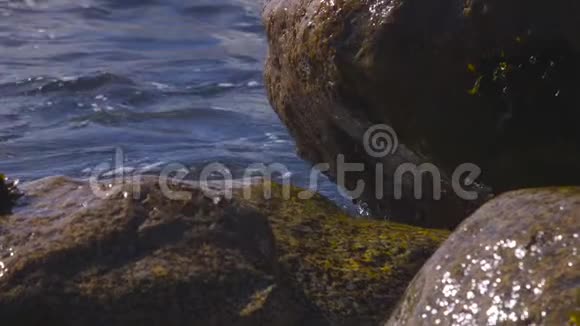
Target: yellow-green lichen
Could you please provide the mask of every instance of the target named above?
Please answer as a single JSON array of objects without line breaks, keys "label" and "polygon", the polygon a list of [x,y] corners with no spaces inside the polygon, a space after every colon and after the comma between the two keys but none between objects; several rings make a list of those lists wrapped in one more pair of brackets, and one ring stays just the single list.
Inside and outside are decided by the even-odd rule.
[{"label": "yellow-green lichen", "polygon": [[[282,199],[281,185],[265,184],[255,187],[253,195],[260,196],[263,192],[263,187],[272,187],[273,198],[266,202],[252,198],[247,203],[259,206],[259,209],[268,211],[278,249],[281,255],[282,266],[292,275],[292,282],[298,283],[308,297],[331,316],[340,319],[355,315],[375,315],[386,307],[392,306],[420,266],[447,236],[445,231],[423,229],[400,224],[386,222],[382,220],[354,219],[342,212],[324,198],[317,196],[309,200],[298,199],[298,192],[293,191],[288,199]],[[358,305],[366,301],[368,305]],[[387,292],[389,298],[385,299]]]}]

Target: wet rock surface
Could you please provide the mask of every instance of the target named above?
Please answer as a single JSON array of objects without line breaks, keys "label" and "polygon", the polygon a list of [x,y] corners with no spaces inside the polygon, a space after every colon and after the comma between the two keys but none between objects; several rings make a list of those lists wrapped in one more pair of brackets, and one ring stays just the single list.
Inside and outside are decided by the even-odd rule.
[{"label": "wet rock surface", "polygon": [[462,224],[424,266],[412,283],[400,305],[385,325],[569,325],[578,325],[580,314],[580,257],[578,251],[580,247],[580,188],[547,188],[516,191],[501,196],[486,204]]},{"label": "wet rock surface", "polygon": [[[352,189],[360,178],[370,186],[361,198],[377,213],[387,212],[391,218],[418,225],[453,227],[488,198],[486,189],[478,201],[464,201],[452,192],[451,177],[457,166],[463,163],[475,163],[484,172],[478,180],[496,193],[528,187],[580,184],[580,174],[576,168],[580,163],[580,132],[574,123],[580,119],[580,94],[575,90],[580,81],[579,5],[570,1],[556,1],[547,5],[545,1],[499,0],[456,1],[384,0],[356,1],[352,0],[272,0],[267,3],[263,16],[269,38],[269,53],[265,77],[271,104],[297,140],[300,155],[313,162],[327,162],[331,164],[329,175],[337,177],[336,155],[344,154],[347,162],[366,163],[366,172],[348,174],[345,184]],[[421,164],[427,161],[442,169],[443,200],[434,200],[426,185],[422,200],[413,199],[412,182],[404,182],[403,200],[393,200],[393,173],[403,163]],[[363,146],[365,129],[377,124],[386,124],[394,129],[401,144],[398,151],[379,159],[373,158]],[[375,164],[384,162],[385,199],[375,197]]]},{"label": "wet rock surface", "polygon": [[3,324],[14,325],[320,325],[376,324],[395,305],[413,275],[446,237],[448,233],[376,221],[353,220],[320,196],[305,201],[298,198],[299,190],[293,189],[286,201],[281,188],[273,185],[273,198],[262,200],[265,183],[246,188],[252,196],[244,197],[240,187],[232,200],[207,197],[193,184],[174,184],[170,188],[188,195],[179,201],[165,198],[155,178],[146,178],[140,183],[127,183],[122,188],[102,186],[99,190],[108,192],[107,198],[97,198],[87,183],[56,176],[28,184],[23,189],[27,194],[15,212],[0,219],[0,314]]}]

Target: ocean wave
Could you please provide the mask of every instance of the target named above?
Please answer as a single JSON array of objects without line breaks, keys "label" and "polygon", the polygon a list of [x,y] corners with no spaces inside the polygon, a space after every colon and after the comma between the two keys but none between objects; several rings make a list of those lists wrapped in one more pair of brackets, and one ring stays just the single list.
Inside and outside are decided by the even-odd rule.
[{"label": "ocean wave", "polygon": [[109,73],[98,73],[93,75],[76,77],[66,77],[56,78],[40,76],[36,77],[31,77],[21,81],[9,83],[0,84],[0,96],[21,96],[44,95],[59,92],[88,92],[98,90],[105,87],[122,85],[127,86],[136,85],[131,79],[121,76]]},{"label": "ocean wave", "polygon": [[225,119],[232,121],[247,121],[248,117],[244,114],[238,113],[232,111],[212,108],[200,108],[180,109],[156,112],[140,112],[124,108],[112,110],[100,110],[76,117],[70,120],[70,122],[86,122],[95,123],[107,126],[116,126],[131,123],[135,123],[158,120],[172,121],[187,121],[191,120],[204,121],[209,121],[213,120],[222,121]]}]

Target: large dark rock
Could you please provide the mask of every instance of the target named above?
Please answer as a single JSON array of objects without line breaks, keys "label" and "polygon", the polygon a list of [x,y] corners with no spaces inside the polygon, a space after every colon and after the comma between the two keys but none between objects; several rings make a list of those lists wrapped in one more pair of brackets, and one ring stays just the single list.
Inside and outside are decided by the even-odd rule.
[{"label": "large dark rock", "polygon": [[[454,194],[450,185],[450,177],[460,163],[474,163],[484,171],[478,181],[492,188],[495,193],[532,186],[571,185],[580,183],[580,129],[576,125],[580,118],[580,37],[580,3],[576,1],[558,0],[547,3],[541,0],[435,0],[270,0],[263,13],[269,41],[269,54],[265,75],[270,101],[295,138],[301,155],[313,162],[331,162],[330,176],[336,176],[336,156],[344,153],[347,161],[367,163],[366,173],[350,173],[346,184],[352,189],[359,178],[365,180],[369,186],[362,199],[378,212],[387,211],[392,218],[420,225],[453,226],[489,197],[482,193],[478,201],[465,201]],[[393,174],[397,166],[407,162],[418,164],[430,161],[442,169],[444,195],[438,202],[426,189],[422,200],[413,199],[412,182],[406,182],[403,200],[393,200]],[[375,124],[385,124],[393,127],[402,145],[397,152],[385,157],[385,199],[376,200],[374,166],[379,160],[368,155],[363,146],[363,136],[366,129]]]},{"label": "large dark rock", "polygon": [[575,325],[580,324],[580,227],[580,188],[548,188],[512,192],[501,196],[486,204],[462,224],[424,266],[412,283],[401,303],[386,325]]},{"label": "large dark rock", "polygon": [[351,219],[323,198],[316,196],[308,200],[297,199],[300,191],[294,188],[286,201],[281,187],[273,185],[273,197],[267,201],[262,193],[268,183],[254,184],[246,197],[241,187],[236,189],[233,200],[205,196],[195,184],[174,183],[170,187],[186,195],[179,200],[171,200],[165,197],[156,178],[144,178],[142,182],[129,181],[121,187],[101,185],[99,190],[108,192],[106,198],[96,198],[88,183],[57,177],[42,180],[23,186],[26,195],[14,214],[0,218],[0,314],[3,325],[315,325],[377,324],[387,310],[393,308],[412,277],[445,237],[447,233],[376,221],[359,221]]}]

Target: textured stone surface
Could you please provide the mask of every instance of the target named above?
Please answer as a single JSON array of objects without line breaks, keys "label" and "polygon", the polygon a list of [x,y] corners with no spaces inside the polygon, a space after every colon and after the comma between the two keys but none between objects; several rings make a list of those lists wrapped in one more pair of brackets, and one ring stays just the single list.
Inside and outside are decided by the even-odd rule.
[{"label": "textured stone surface", "polygon": [[130,182],[119,188],[102,185],[108,196],[102,199],[95,196],[87,183],[59,177],[41,180],[24,186],[26,195],[15,212],[0,219],[0,315],[4,325],[281,325],[377,324],[386,310],[393,308],[413,275],[448,233],[374,221],[359,221],[351,219],[326,200],[317,196],[308,200],[297,199],[300,190],[294,189],[287,201],[283,200],[281,187],[273,185],[273,198],[263,199],[264,184],[254,184],[246,198],[239,187],[233,200],[206,197],[196,185],[174,184],[172,190],[184,191],[187,197],[180,200],[169,200],[163,194],[156,179],[147,177],[142,183]]},{"label": "textured stone surface", "polygon": [[[540,0],[436,0],[272,0],[267,3],[263,16],[269,38],[269,55],[266,67],[265,80],[272,105],[296,139],[300,155],[313,162],[331,162],[330,176],[337,175],[336,156],[344,153],[347,161],[367,163],[367,173],[351,173],[347,178],[348,187],[353,188],[359,178],[371,185],[362,198],[377,212],[387,212],[391,218],[409,223],[432,226],[454,226],[488,198],[484,195],[477,202],[465,202],[452,193],[449,179],[459,163],[477,164],[484,171],[479,181],[498,193],[527,187],[580,184],[580,173],[575,167],[580,165],[580,130],[575,126],[580,117],[580,94],[576,89],[580,81],[579,2],[559,0],[548,3]],[[422,201],[412,198],[412,182],[405,182],[404,200],[393,200],[393,173],[397,166],[407,162],[418,164],[431,161],[442,170],[444,192],[442,200],[436,202],[426,189]],[[374,166],[378,161],[367,154],[362,146],[364,131],[374,124],[388,124],[395,130],[401,145],[398,152],[385,157],[385,198],[378,200],[374,194]]]},{"label": "textured stone surface", "polygon": [[[290,200],[280,200],[281,190],[274,188],[274,200],[265,202],[260,200],[256,202],[259,211],[272,211],[269,217],[278,246],[281,267],[292,281],[305,295],[326,317],[332,325],[376,325],[380,315],[393,308],[414,275],[446,236],[448,232],[419,228],[390,222],[371,220],[356,220],[337,210],[333,204],[317,196],[312,200],[301,200],[298,193],[293,193]],[[263,190],[257,187],[258,193]]]},{"label": "textured stone surface", "polygon": [[548,325],[578,325],[580,321],[580,239],[580,188],[547,188],[516,191],[501,196],[486,204],[462,224],[424,266],[412,283],[401,303],[386,325]]}]

